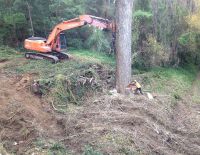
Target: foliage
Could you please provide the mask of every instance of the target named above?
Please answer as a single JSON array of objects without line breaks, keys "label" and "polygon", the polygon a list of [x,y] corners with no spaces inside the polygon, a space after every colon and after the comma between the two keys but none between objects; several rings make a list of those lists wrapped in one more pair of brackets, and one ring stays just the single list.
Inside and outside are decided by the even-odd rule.
[{"label": "foliage", "polygon": [[199,40],[198,41],[199,35],[193,32],[189,32],[187,33],[182,34],[179,38],[179,41],[180,45],[181,45],[188,48],[192,51],[195,52],[197,49],[197,47]]},{"label": "foliage", "polygon": [[[185,18],[191,11],[192,1],[191,5],[185,1],[173,0],[175,1],[162,0],[158,1],[152,0],[135,0],[135,7],[133,15],[134,20],[133,21],[133,59],[138,61],[133,61],[133,66],[147,67],[145,64],[148,56],[152,60],[156,56],[154,55],[156,52],[158,57],[157,56],[156,60],[164,58],[162,56],[170,58],[169,59],[170,64],[177,65],[183,60],[180,53],[185,53],[189,48],[182,47],[179,43],[179,37],[187,31],[187,24]],[[149,37],[150,36],[155,39],[155,43],[160,46],[154,46],[154,41],[153,43]],[[158,65],[163,65],[163,63],[155,63]],[[159,57],[158,51],[160,47],[160,55]],[[152,50],[156,50],[154,51],[152,55]],[[156,49],[153,47],[157,47]],[[160,56],[163,58],[159,58]]]},{"label": "foliage", "polygon": [[55,155],[53,154],[60,155],[66,155],[67,153],[65,146],[59,143],[54,143],[56,144],[53,144],[49,150],[49,154],[48,152],[49,155]]},{"label": "foliage", "polygon": [[[89,14],[98,16],[106,18],[110,17],[113,11],[113,5],[112,1],[104,3],[104,0],[84,0],[80,1],[64,0],[50,0],[46,1],[34,0],[35,1],[27,0],[13,0],[6,2],[2,0],[0,2],[0,44],[15,46],[19,47],[23,43],[24,39],[29,37],[33,35],[30,23],[30,17],[31,16],[35,36],[39,36],[47,38],[49,33],[54,26],[64,20],[68,20],[76,17],[82,14]],[[81,29],[77,28],[76,30],[73,30],[66,33],[68,42],[68,46],[80,48],[83,48],[86,43],[87,39],[90,38],[87,48],[92,49],[99,51],[105,51],[110,49],[109,43],[103,33],[89,30],[88,28]],[[29,10],[31,12],[29,17]]]},{"label": "foliage", "polygon": [[149,69],[150,68],[158,66],[166,66],[168,64],[169,60],[169,55],[167,49],[160,43],[155,39],[155,37],[150,35],[145,45],[145,51],[139,53],[139,52],[135,55],[133,55],[133,66],[137,68]]},{"label": "foliage", "polygon": [[138,11],[135,11],[133,15],[134,15],[135,18],[140,19],[145,18],[143,19],[148,19],[152,18],[152,14],[153,13],[140,10],[136,10]]},{"label": "foliage", "polygon": [[193,29],[197,30],[199,33],[200,27],[200,10],[199,12],[200,4],[200,0],[195,0],[195,4],[196,8],[194,12],[191,13],[193,14],[188,15],[186,18],[186,20],[190,28]]},{"label": "foliage", "polygon": [[[154,36],[150,36],[148,37],[147,50],[148,48],[147,53],[149,53],[149,56],[150,60],[149,58],[150,63],[149,63],[150,65],[148,66],[164,66],[169,60],[169,55],[167,49],[165,49],[165,48],[161,43],[157,42],[156,38]],[[146,61],[148,61],[147,59]]]},{"label": "foliage", "polygon": [[102,30],[94,29],[93,27],[92,32],[91,34],[93,34],[88,38],[86,42],[87,46],[88,47],[93,48],[91,49],[98,51],[96,52],[101,52],[110,53],[111,49],[110,48],[110,44],[112,43],[109,43],[103,31]]},{"label": "foliage", "polygon": [[197,65],[199,65],[200,51],[199,49],[200,45],[200,27],[199,29],[200,21],[199,23],[200,16],[200,12],[199,10],[200,6],[200,2],[199,0],[195,0],[197,1],[194,1],[195,7],[190,14],[185,17],[185,19],[188,25],[188,31],[182,34],[179,38],[179,42],[182,48],[184,48],[184,50],[182,50],[182,53],[178,53],[181,59],[181,63],[189,63],[187,62],[193,63]]},{"label": "foliage", "polygon": [[[166,0],[154,1],[156,0],[136,0],[134,3],[133,18],[133,36],[132,43],[133,59],[138,59],[134,62],[133,66],[141,65],[139,66],[144,66],[145,61],[147,54],[151,60],[154,59],[154,55],[149,54],[154,50],[148,37],[151,36],[156,40],[157,45],[162,46],[161,54],[164,51],[167,56],[168,54],[170,64],[177,65],[180,63],[187,63],[187,61],[192,61],[197,64],[197,60],[199,59],[199,21],[199,0],[195,1],[177,0],[172,1]],[[47,1],[33,0],[35,1],[27,0],[12,0],[8,1],[0,0],[0,44],[9,45],[17,47],[22,46],[24,39],[32,35],[32,32],[30,23],[29,10],[32,18],[34,31],[35,36],[47,37],[52,28],[61,21],[74,18],[81,14],[89,14],[113,20],[114,16],[115,5],[114,0],[84,0],[80,1],[76,0],[51,0]],[[67,37],[67,44],[69,48],[80,49],[86,48],[87,49],[99,52],[111,53],[111,35],[105,32],[85,26],[85,27],[70,30],[65,32]],[[28,3],[30,6],[30,11],[28,8]],[[163,63],[155,63],[158,65]]]}]

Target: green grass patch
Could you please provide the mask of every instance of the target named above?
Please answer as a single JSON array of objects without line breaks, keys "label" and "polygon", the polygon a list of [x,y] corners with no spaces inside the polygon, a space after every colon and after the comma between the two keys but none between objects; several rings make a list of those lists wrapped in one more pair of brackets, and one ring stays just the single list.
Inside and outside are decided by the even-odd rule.
[{"label": "green grass patch", "polygon": [[105,53],[92,51],[84,50],[71,50],[69,53],[73,55],[75,57],[84,61],[93,62],[93,63],[95,62],[96,63],[105,64],[113,66],[115,65],[115,60],[114,56],[109,55]]},{"label": "green grass patch", "polygon": [[19,53],[21,52],[19,52],[14,49],[7,46],[0,46],[0,60],[9,59],[7,60],[18,57],[22,57],[23,56]]},{"label": "green grass patch", "polygon": [[[70,53],[76,59],[64,61],[56,64],[52,64],[51,62],[44,60],[27,60],[27,63],[26,63],[22,65],[15,65],[15,64],[7,67],[10,71],[20,74],[24,73],[28,73],[32,72],[39,73],[39,75],[42,79],[43,78],[51,77],[58,74],[62,74],[66,76],[68,76],[74,74],[83,70],[89,66],[95,64],[100,64],[106,66],[104,67],[112,68],[115,63],[114,58],[103,53],[93,52],[85,50],[74,50],[68,53]],[[17,62],[15,63],[18,64]]]},{"label": "green grass patch", "polygon": [[93,63],[87,62],[83,62],[75,60],[71,60],[62,62],[61,63],[53,64],[51,62],[44,60],[27,60],[27,63],[18,66],[11,64],[11,66],[6,67],[11,71],[19,74],[28,73],[38,73],[41,78],[48,78],[54,76],[58,74],[62,74],[68,76],[76,73],[83,69],[92,64]]},{"label": "green grass patch", "polygon": [[193,66],[188,66],[184,68],[155,68],[148,72],[143,75],[143,81],[145,88],[143,88],[152,92],[168,95],[169,95],[178,100],[181,99],[181,96],[185,95],[191,88],[193,82],[196,78],[196,77],[198,70]]},{"label": "green grass patch", "polygon": [[85,146],[85,149],[82,155],[102,155],[104,154],[94,149],[92,148],[94,147],[92,147],[88,145],[89,146]]}]

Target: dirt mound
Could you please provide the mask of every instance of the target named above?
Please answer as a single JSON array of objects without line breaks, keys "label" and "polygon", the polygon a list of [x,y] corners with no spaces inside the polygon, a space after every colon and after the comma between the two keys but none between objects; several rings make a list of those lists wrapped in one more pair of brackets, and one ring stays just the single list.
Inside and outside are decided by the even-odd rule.
[{"label": "dirt mound", "polygon": [[190,108],[182,103],[177,104],[174,108],[168,107],[166,103],[162,100],[149,101],[143,96],[138,96],[129,99],[122,97],[103,96],[94,102],[87,105],[85,107],[82,111],[79,111],[76,116],[70,117],[65,121],[66,133],[67,137],[62,140],[68,147],[80,152],[83,147],[88,144],[92,145],[103,151],[106,154],[123,154],[130,153],[153,154],[200,154],[200,132],[199,125],[200,121],[198,113],[193,109]]},{"label": "dirt mound", "polygon": [[63,134],[62,126],[59,125],[59,119],[55,115],[49,104],[42,99],[30,93],[29,87],[33,77],[38,76],[35,74],[29,74],[17,76],[13,75],[9,75],[0,70],[0,130],[0,140],[3,144],[6,149],[12,152],[16,152],[18,154],[23,154],[32,146],[33,142],[37,140],[38,138],[55,139]]},{"label": "dirt mound", "polygon": [[7,108],[6,106],[6,109],[1,109],[0,112],[1,113],[0,120],[1,142],[2,140],[4,143],[4,147],[7,148],[12,148],[12,149],[14,152],[23,153],[22,150],[23,151],[30,147],[30,144],[32,144],[32,142],[36,140],[37,135],[37,131],[33,124],[32,123],[33,116],[30,111],[28,111],[22,107],[21,106],[21,105],[17,103],[13,104],[15,103],[11,104],[9,104]]}]

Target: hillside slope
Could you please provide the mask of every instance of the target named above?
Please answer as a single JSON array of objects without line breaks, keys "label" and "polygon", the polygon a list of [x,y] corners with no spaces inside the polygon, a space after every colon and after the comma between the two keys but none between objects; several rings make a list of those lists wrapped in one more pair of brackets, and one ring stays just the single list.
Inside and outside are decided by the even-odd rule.
[{"label": "hillside slope", "polygon": [[[78,106],[69,103],[66,113],[60,113],[56,112],[52,104],[47,101],[45,97],[39,97],[30,93],[30,85],[32,81],[40,76],[40,72],[35,69],[30,61],[23,58],[16,57],[9,60],[2,61],[0,65],[0,138],[3,145],[10,153],[19,154],[64,154],[81,154],[88,151],[88,145],[105,154],[164,154],[168,155],[175,154],[200,154],[200,130],[199,126],[200,122],[200,108],[199,104],[192,104],[192,102],[187,102],[188,98],[184,98],[173,100],[170,96],[157,93],[157,97],[153,100],[149,100],[146,96],[139,95],[126,97],[118,94],[109,95],[105,91],[102,95],[91,96],[84,101],[84,104]],[[22,70],[14,73],[14,68],[19,68],[23,65]],[[62,66],[62,64],[57,64],[54,68]],[[43,63],[39,63],[36,65],[43,65]],[[28,65],[29,70],[25,70]],[[71,70],[70,67],[65,70]],[[94,155],[96,151],[92,151]],[[135,77],[140,79],[141,77]]]}]

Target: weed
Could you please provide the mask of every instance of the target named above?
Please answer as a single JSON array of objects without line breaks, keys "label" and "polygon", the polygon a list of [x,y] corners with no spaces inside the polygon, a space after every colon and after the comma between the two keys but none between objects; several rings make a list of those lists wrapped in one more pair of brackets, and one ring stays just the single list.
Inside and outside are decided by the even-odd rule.
[{"label": "weed", "polygon": [[50,149],[50,150],[55,151],[63,150],[64,148],[64,146],[58,143],[54,143],[56,144],[53,144],[51,148]]},{"label": "weed", "polygon": [[173,95],[176,100],[181,100],[182,99],[180,95],[179,94],[175,94]]},{"label": "weed", "polygon": [[43,139],[37,139],[33,144],[37,147],[42,148],[42,149],[45,148],[45,140]]},{"label": "weed", "polygon": [[52,145],[49,150],[49,155],[66,155],[67,153],[65,146],[59,143],[56,143]]},{"label": "weed", "polygon": [[94,150],[91,146],[86,146],[83,154],[81,155],[104,155],[98,151]]}]

